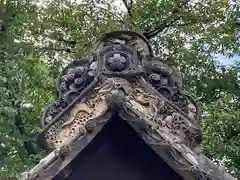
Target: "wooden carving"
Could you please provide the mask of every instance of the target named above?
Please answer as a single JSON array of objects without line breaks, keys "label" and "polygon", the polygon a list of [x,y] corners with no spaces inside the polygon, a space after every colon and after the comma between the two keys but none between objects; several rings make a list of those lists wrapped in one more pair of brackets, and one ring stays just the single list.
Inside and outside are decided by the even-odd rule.
[{"label": "wooden carving", "polygon": [[51,153],[36,166],[31,170],[23,174],[22,180],[27,180],[50,179],[58,173],[88,144],[107,122],[113,114],[117,113],[132,126],[143,140],[177,172],[186,180],[194,180],[198,179],[209,180],[233,180],[234,178],[214,165],[207,157],[202,154],[200,146],[202,139],[202,135],[200,126],[201,122],[201,114],[200,109],[196,102],[189,96],[185,94],[183,87],[182,79],[179,71],[174,67],[154,56],[150,45],[146,39],[141,35],[134,32],[122,31],[107,33],[96,43],[89,56],[81,60],[76,60],[71,63],[63,70],[58,79],[57,86],[59,94],[59,99],[47,108],[42,118],[43,129],[38,137],[40,144]]}]

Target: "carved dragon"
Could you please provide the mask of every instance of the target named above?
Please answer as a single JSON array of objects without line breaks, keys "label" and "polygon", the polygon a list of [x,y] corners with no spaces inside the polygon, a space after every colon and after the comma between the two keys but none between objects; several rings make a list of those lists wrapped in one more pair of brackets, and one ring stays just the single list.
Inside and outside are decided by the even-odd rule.
[{"label": "carved dragon", "polygon": [[[23,173],[22,180],[28,180],[51,179],[58,173],[89,143],[108,121],[113,114],[117,113],[132,126],[144,141],[176,171],[185,179],[190,180],[200,179],[215,180],[233,180],[234,178],[224,171],[220,169],[209,160],[201,151],[200,145],[202,139],[202,135],[200,127],[201,115],[199,107],[195,101],[189,96],[185,94],[180,73],[177,69],[158,58],[154,56],[153,51],[149,43],[144,36],[134,32],[126,31],[117,31],[106,34],[96,43],[88,57],[80,60],[76,60],[71,63],[63,70],[58,79],[57,84],[59,99],[48,107],[43,115],[42,120],[43,130],[39,133],[38,140],[41,145],[51,153],[47,156],[36,166],[28,172]],[[65,179],[69,173],[66,171],[63,175]]]}]

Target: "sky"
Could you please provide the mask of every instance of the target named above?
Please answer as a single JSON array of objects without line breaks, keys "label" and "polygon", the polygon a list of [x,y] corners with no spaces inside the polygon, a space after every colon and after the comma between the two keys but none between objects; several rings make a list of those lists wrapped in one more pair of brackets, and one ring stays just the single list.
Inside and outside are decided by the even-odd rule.
[{"label": "sky", "polygon": [[240,56],[237,56],[237,55],[231,58],[226,57],[220,54],[216,56],[216,61],[217,61],[223,65],[231,65],[236,61],[240,61]]}]

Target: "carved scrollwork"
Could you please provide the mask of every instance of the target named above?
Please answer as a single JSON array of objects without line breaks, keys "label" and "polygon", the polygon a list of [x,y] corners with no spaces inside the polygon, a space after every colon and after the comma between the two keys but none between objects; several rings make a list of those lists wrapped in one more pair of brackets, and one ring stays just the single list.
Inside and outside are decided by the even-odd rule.
[{"label": "carved scrollwork", "polygon": [[82,137],[86,135],[87,132],[91,131],[91,124],[94,120],[96,124],[101,117],[107,113],[108,107],[105,100],[105,96],[102,94],[96,94],[94,93],[90,95],[85,97],[81,100],[81,101],[77,103],[72,107],[70,111],[68,111],[64,114],[62,116],[57,122],[53,124],[46,130],[44,134],[44,138],[48,147],[48,148],[53,149],[63,146],[75,141],[77,139]]},{"label": "carved scrollwork", "polygon": [[62,111],[78,96],[79,96],[82,91],[87,88],[94,78],[94,74],[91,72],[94,71],[90,66],[88,60],[84,59],[82,60],[76,60],[71,63],[65,68],[62,71],[58,78],[56,88],[57,86],[59,100],[58,98],[58,100],[47,107],[42,117],[42,125],[43,127],[52,122],[55,117]]},{"label": "carved scrollwork", "polygon": [[56,116],[58,114],[67,106],[67,104],[64,100],[60,100],[60,101],[55,102],[48,106],[45,111],[42,118],[43,119],[42,124],[42,126],[46,126],[44,125],[51,123],[52,121]]},{"label": "carved scrollwork", "polygon": [[69,91],[71,90],[75,90],[81,92],[93,79],[93,77],[89,76],[88,71],[89,71],[88,67],[80,66],[76,66],[78,67],[69,68],[66,74],[62,76],[60,80],[60,84],[59,89],[62,94],[64,94]]},{"label": "carved scrollwork", "polygon": [[182,79],[178,71],[175,67],[172,66],[172,67],[167,64],[159,59],[155,58],[149,58],[143,63],[145,63],[145,67],[146,69],[149,82],[156,88],[158,88],[162,86],[167,86],[172,88],[172,90],[173,90],[177,88],[182,88]]},{"label": "carved scrollwork", "polygon": [[158,130],[165,134],[169,136],[171,134],[174,138],[176,142],[186,143],[188,145],[194,146],[200,143],[195,138],[200,136],[199,127],[192,124],[188,116],[184,112],[178,111],[175,107],[170,104],[167,104],[165,100],[151,93],[152,92],[145,93],[145,91],[139,87],[135,87],[132,93],[127,93],[132,95],[126,96],[126,101],[125,106],[127,114],[134,114],[134,119],[140,119],[146,123],[151,130],[158,131]]},{"label": "carved scrollwork", "polygon": [[182,77],[181,76],[178,70],[174,67],[167,64],[156,58],[152,58],[152,61],[151,59],[145,62],[145,66],[147,73],[147,78],[148,82],[152,84],[155,89],[166,98],[181,109],[183,112],[187,114],[189,118],[191,118],[193,122],[196,121],[200,126],[200,112],[198,106],[194,100],[189,96],[186,95],[183,91]]}]

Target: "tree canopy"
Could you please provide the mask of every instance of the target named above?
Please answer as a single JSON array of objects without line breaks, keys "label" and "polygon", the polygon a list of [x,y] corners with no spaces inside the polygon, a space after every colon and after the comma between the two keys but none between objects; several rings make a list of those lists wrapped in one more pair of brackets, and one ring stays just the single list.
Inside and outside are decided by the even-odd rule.
[{"label": "tree canopy", "polygon": [[1,167],[0,179],[17,179],[20,173],[36,163],[44,154],[34,143],[36,133],[40,128],[40,117],[46,105],[56,99],[55,81],[62,68],[74,59],[83,57],[90,49],[93,43],[98,38],[104,33],[115,30],[131,30],[142,33],[151,41],[155,54],[164,60],[177,66],[180,70],[183,76],[186,91],[201,103],[203,111],[203,121],[202,119],[204,137],[203,144],[203,149],[208,156],[219,164],[223,164],[237,176],[240,168],[240,59],[230,66],[224,66],[215,61],[215,55],[220,54],[229,57],[240,53],[240,44],[236,40],[236,13],[238,9],[237,5],[226,0],[134,0],[90,0],[86,1],[74,0],[0,0],[0,121],[0,155]]}]

